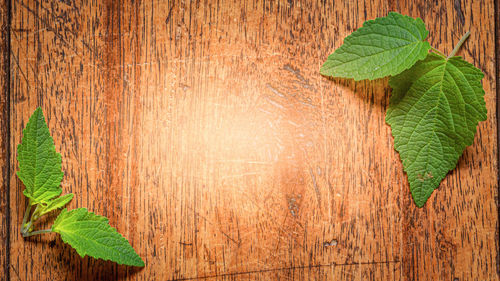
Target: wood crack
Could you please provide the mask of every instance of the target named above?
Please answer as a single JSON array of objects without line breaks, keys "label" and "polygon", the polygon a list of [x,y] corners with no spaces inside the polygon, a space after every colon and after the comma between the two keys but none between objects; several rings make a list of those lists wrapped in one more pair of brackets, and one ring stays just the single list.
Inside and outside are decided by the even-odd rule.
[{"label": "wood crack", "polygon": [[233,277],[242,275],[274,272],[285,271],[289,271],[305,269],[309,269],[331,267],[337,267],[365,265],[379,265],[396,264],[400,262],[399,260],[389,260],[387,261],[372,261],[364,262],[342,263],[318,264],[317,265],[299,266],[286,267],[256,270],[230,273],[226,273],[211,275],[196,277],[179,278],[175,279],[168,279],[171,281],[182,281],[191,280],[206,279],[222,277]]}]

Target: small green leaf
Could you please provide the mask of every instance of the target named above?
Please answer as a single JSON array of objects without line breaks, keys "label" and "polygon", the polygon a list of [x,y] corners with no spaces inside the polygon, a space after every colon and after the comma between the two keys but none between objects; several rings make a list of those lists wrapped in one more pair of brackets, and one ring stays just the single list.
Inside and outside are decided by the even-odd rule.
[{"label": "small green leaf", "polygon": [[134,250],[127,240],[112,227],[110,226],[107,218],[88,212],[86,208],[80,208],[69,211],[64,208],[52,226],[52,231],[60,234],[64,242],[70,244],[78,253],[82,258],[86,255],[105,260],[110,260],[120,264],[143,267],[144,263],[140,257]]},{"label": "small green leaf", "polygon": [[390,12],[388,16],[379,18],[365,22],[363,26],[345,38],[344,44],[332,53],[320,69],[321,74],[327,76],[347,78],[354,78],[354,80],[373,79],[381,78],[390,75],[396,75],[409,68],[414,65],[417,61],[425,58],[430,48],[429,42],[424,41],[428,34],[423,22],[420,18],[414,19],[408,16],[404,16],[395,12]]},{"label": "small green leaf", "polygon": [[23,132],[22,142],[17,146],[19,167],[18,176],[25,186],[24,195],[31,199],[33,204],[40,203],[46,203],[51,199],[60,195],[61,191],[60,184],[62,180],[63,174],[61,170],[61,155],[55,151],[55,147],[44,117],[41,108],[37,108],[29,120]]},{"label": "small green leaf", "polygon": [[43,208],[39,216],[41,216],[52,211],[63,207],[73,199],[74,195],[70,193],[57,198],[53,199],[50,200]]},{"label": "small green leaf", "polygon": [[417,206],[422,207],[433,191],[450,170],[454,169],[465,148],[472,144],[478,122],[486,120],[487,114],[484,98],[484,92],[481,82],[484,74],[471,64],[458,57],[447,59],[443,56],[432,53],[424,60],[417,62],[412,68],[390,79],[389,83],[393,90],[386,118],[386,122],[391,126],[396,150],[400,153],[404,168],[407,173],[413,198]]}]

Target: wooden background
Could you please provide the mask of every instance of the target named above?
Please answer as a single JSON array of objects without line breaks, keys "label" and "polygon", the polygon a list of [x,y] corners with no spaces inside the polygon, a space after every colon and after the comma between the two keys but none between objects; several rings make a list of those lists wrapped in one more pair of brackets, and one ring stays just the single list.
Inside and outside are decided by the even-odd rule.
[{"label": "wooden background", "polygon": [[[498,5],[491,0],[401,1],[242,1],[203,0],[106,2],[72,0],[48,1],[16,0],[1,3],[0,132],[1,280],[283,280],[499,280],[497,95],[498,85]],[[430,44],[448,54],[467,29],[473,33],[459,53],[485,73],[484,84],[488,120],[480,123],[475,141],[423,208],[417,209],[411,199],[407,179],[394,147],[389,127],[384,121],[390,91],[386,79],[368,82],[326,79],[317,73],[326,56],[342,44],[344,38],[368,19],[384,16],[391,10],[423,19],[430,32]],[[14,174],[17,169],[16,148],[28,118],[37,106],[42,107],[64,165],[63,191],[77,194],[68,208],[87,207],[98,214],[105,215],[143,257],[147,267],[138,269],[80,257],[54,234],[23,240],[20,227],[26,201],[22,194],[23,186]]]}]

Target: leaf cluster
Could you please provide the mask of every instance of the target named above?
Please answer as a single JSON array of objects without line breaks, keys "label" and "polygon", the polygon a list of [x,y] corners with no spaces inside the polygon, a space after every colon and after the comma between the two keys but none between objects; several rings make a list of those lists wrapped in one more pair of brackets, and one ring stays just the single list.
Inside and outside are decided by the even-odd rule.
[{"label": "leaf cluster", "polygon": [[60,196],[62,190],[60,186],[63,176],[61,165],[61,155],[55,151],[55,146],[41,108],[37,108],[30,118],[23,132],[22,142],[18,146],[18,153],[19,171],[16,173],[25,186],[23,193],[28,199],[28,205],[26,209],[21,228],[21,233],[24,237],[53,232],[60,234],[63,241],[72,246],[82,258],[87,255],[97,258],[113,261],[120,264],[143,267],[144,263],[134,250],[127,240],[110,225],[108,219],[90,212],[85,208],[80,208],[69,211],[65,208],[61,211],[50,229],[40,230],[34,230],[34,224],[41,217],[51,212],[59,210],[72,200],[74,195],[71,193]]},{"label": "leaf cluster", "polygon": [[449,171],[453,170],[466,147],[472,145],[478,122],[486,120],[486,109],[481,79],[485,76],[481,71],[455,54],[470,34],[466,33],[448,57],[432,47],[426,40],[429,33],[420,17],[416,19],[391,11],[387,16],[365,22],[363,26],[345,38],[344,43],[329,56],[319,71],[325,76],[351,78],[355,80],[374,79],[390,76],[389,84],[393,90],[386,116],[386,122],[391,126],[395,149],[399,152],[404,169],[407,174],[413,199],[417,207],[422,207]]}]

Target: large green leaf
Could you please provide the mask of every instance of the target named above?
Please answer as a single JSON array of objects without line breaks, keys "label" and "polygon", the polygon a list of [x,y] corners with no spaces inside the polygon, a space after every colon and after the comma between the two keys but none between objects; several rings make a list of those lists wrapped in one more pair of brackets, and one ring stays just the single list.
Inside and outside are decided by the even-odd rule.
[{"label": "large green leaf", "polygon": [[62,240],[72,246],[82,258],[86,255],[105,260],[110,260],[120,264],[143,267],[144,263],[134,250],[127,240],[112,227],[110,226],[107,218],[100,216],[88,211],[84,208],[80,208],[69,211],[63,209],[52,227],[52,231],[61,234]]},{"label": "large green leaf", "polygon": [[61,155],[55,151],[54,143],[48,128],[41,108],[37,108],[30,118],[23,132],[22,142],[18,146],[18,154],[19,170],[17,174],[25,186],[24,195],[30,198],[33,204],[44,203],[60,194],[62,190],[60,184],[62,180],[63,174],[61,170]]},{"label": "large green leaf", "polygon": [[484,75],[481,71],[459,57],[454,57],[449,59],[431,52],[425,60],[417,62],[412,68],[390,79],[389,83],[393,90],[386,118],[386,122],[391,126],[396,150],[400,153],[404,168],[407,173],[413,198],[417,206],[422,207],[433,191],[450,170],[454,169],[459,158],[466,147],[472,144],[478,122],[486,120],[486,110],[484,98],[484,92],[481,81]]},{"label": "large green leaf", "polygon": [[344,44],[331,54],[321,68],[320,73],[327,76],[349,78],[353,78],[356,80],[381,78],[390,75],[394,75],[398,74],[414,65],[416,61],[421,60],[425,58],[430,48],[429,42],[424,41],[428,34],[423,21],[419,18],[415,19],[395,12],[390,12],[388,16],[379,18],[365,22],[363,26],[345,38]]}]

